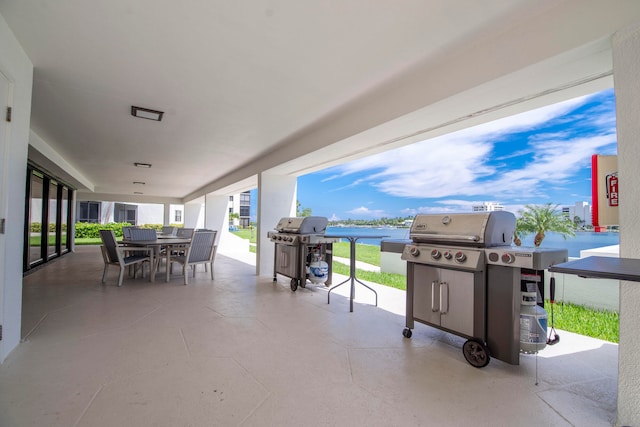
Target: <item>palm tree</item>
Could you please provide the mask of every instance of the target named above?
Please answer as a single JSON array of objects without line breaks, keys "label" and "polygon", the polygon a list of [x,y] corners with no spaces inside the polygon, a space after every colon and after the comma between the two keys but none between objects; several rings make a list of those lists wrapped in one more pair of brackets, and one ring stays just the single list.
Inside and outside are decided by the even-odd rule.
[{"label": "palm tree", "polygon": [[558,205],[552,206],[551,202],[544,205],[525,205],[525,209],[519,211],[520,216],[516,221],[516,229],[514,235],[514,242],[517,246],[521,245],[520,238],[531,233],[535,233],[534,242],[535,247],[539,247],[545,237],[545,232],[554,232],[563,236],[563,238],[575,236],[576,225],[567,217],[557,210]]}]

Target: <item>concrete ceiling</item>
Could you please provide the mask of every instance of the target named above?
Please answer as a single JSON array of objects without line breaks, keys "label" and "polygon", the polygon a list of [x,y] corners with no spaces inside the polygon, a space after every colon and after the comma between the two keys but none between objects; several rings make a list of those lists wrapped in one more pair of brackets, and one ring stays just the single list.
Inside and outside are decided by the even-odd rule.
[{"label": "concrete ceiling", "polygon": [[[206,0],[166,1],[0,0],[0,11],[34,65],[30,159],[77,187],[86,198],[121,199],[141,190],[147,199],[187,201],[209,192],[236,192],[255,186],[255,175],[263,171],[299,174],[487,120],[611,85],[610,34],[640,19],[640,2],[633,0],[482,0],[416,0],[373,2],[369,0],[310,2],[291,0],[234,1]],[[162,122],[134,118],[129,114],[132,105],[164,111]],[[134,168],[133,162],[151,163],[151,169]]]}]

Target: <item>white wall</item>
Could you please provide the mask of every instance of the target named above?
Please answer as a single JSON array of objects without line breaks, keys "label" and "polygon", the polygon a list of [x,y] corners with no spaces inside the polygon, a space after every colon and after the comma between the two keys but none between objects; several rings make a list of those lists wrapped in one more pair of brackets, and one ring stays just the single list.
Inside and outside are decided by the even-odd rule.
[{"label": "white wall", "polygon": [[[640,259],[640,198],[640,175],[638,171],[638,161],[640,157],[640,97],[640,25],[616,33],[612,40],[617,119],[618,151],[618,168],[620,183],[620,202],[619,209],[620,231],[620,255],[624,258]],[[638,356],[640,349],[640,284],[636,282],[620,281],[620,328],[618,390],[618,425],[640,425],[640,405],[637,398],[640,394],[640,364]]]},{"label": "white wall", "polygon": [[257,251],[256,264],[257,274],[261,276],[272,276],[274,268],[275,245],[267,238],[267,232],[274,229],[280,219],[284,217],[295,216],[296,208],[297,186],[297,178],[294,176],[272,174],[264,172],[259,175],[258,196],[258,220]]},{"label": "white wall", "polygon": [[4,181],[12,184],[3,186],[0,204],[3,208],[2,217],[6,217],[6,233],[0,236],[0,253],[4,254],[0,260],[0,289],[1,295],[0,322],[3,326],[3,338],[0,342],[0,362],[4,361],[7,355],[19,344],[21,333],[22,285],[22,265],[26,171],[29,135],[33,65],[15,38],[2,16],[0,16],[0,71],[9,79],[13,92],[13,113],[6,142],[5,163],[1,166],[0,178]]},{"label": "white wall", "polygon": [[151,224],[164,224],[164,205],[156,204],[139,204],[138,207],[137,217],[137,221],[138,225]]},{"label": "white wall", "polygon": [[187,228],[204,228],[205,220],[205,211],[204,196],[189,202],[184,205],[185,209],[184,214],[184,226]]}]

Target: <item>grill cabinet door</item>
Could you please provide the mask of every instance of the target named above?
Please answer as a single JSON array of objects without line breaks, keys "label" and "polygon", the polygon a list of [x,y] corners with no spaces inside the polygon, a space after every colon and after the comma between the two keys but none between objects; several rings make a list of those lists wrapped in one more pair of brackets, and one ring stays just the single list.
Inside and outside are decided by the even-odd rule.
[{"label": "grill cabinet door", "polygon": [[474,274],[469,272],[439,268],[421,264],[414,264],[414,282],[413,317],[418,321],[447,329],[453,332],[472,337],[474,336]]},{"label": "grill cabinet door", "polygon": [[474,336],[474,277],[473,273],[455,270],[444,269],[440,269],[440,278],[442,284],[440,290],[440,297],[443,302],[441,309],[441,326],[450,330],[472,337]]},{"label": "grill cabinet door", "polygon": [[413,317],[417,320],[423,323],[430,323],[437,326],[440,326],[440,311],[439,307],[440,293],[440,277],[439,273],[440,269],[421,264],[414,263],[414,270]]},{"label": "grill cabinet door", "polygon": [[276,273],[292,278],[298,278],[297,271],[298,258],[297,258],[299,247],[281,244],[276,244],[276,261],[275,265]]}]

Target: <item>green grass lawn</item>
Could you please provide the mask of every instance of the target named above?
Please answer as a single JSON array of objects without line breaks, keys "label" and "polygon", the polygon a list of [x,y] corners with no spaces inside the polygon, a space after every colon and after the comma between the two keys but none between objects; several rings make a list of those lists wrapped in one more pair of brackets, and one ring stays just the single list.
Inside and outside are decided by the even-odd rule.
[{"label": "green grass lawn", "polygon": [[[364,262],[376,266],[380,266],[380,247],[375,245],[357,244],[356,249],[356,257],[358,261]],[[345,258],[350,258],[350,243],[346,242],[333,243],[333,256]]]},{"label": "green grass lawn", "polygon": [[[555,302],[553,309],[553,315],[555,328],[572,332],[582,335],[600,339],[611,342],[618,343],[619,337],[619,314],[615,312],[603,310],[596,310],[568,303],[561,303]],[[545,309],[548,315],[548,325],[551,326],[551,307],[548,301],[545,301]]]},{"label": "green grass lawn", "polygon": [[236,231],[230,232],[244,239],[248,239],[251,243],[256,243],[256,240],[257,232],[255,228],[253,229],[240,229]]}]

